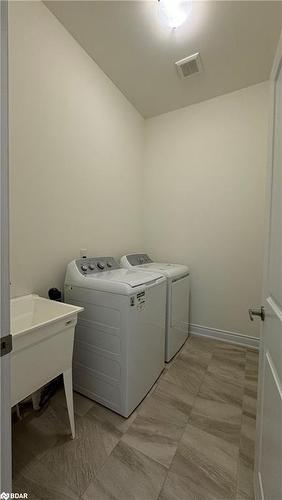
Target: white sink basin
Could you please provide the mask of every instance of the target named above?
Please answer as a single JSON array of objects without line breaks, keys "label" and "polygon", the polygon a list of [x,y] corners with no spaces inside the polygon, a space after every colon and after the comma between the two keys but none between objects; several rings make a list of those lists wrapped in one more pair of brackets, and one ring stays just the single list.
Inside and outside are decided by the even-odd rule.
[{"label": "white sink basin", "polygon": [[59,320],[71,317],[81,311],[82,311],[82,308],[67,304],[49,300],[33,294],[11,299],[11,332],[13,336],[13,341],[15,340],[15,336],[22,335],[44,326],[49,325]]},{"label": "white sink basin", "polygon": [[11,405],[13,406],[39,389],[63,372],[70,419],[73,437],[74,433],[72,390],[72,364],[73,346],[75,326],[77,322],[77,315],[83,308],[42,298],[37,295],[28,295],[11,300],[11,330],[13,345],[11,356]]}]

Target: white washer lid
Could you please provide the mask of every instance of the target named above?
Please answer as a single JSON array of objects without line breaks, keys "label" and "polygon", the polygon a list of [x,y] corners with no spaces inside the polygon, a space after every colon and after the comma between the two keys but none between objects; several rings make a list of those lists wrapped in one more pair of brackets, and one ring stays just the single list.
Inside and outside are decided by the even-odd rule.
[{"label": "white washer lid", "polygon": [[150,272],[141,270],[139,266],[138,270],[132,269],[126,269],[122,268],[109,271],[105,271],[100,273],[94,273],[86,277],[87,281],[88,280],[109,281],[115,283],[121,283],[126,284],[133,288],[156,280],[162,278],[163,274],[159,272]]}]

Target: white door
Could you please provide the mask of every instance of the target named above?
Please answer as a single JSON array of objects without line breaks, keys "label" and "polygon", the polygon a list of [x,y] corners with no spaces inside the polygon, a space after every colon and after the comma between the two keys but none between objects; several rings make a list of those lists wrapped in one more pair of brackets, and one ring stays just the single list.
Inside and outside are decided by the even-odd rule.
[{"label": "white door", "polygon": [[10,399],[10,357],[9,353],[10,347],[9,324],[9,274],[8,241],[8,97],[7,93],[8,89],[8,46],[7,42],[8,36],[8,22],[7,13],[8,7],[7,2],[0,1],[0,24],[1,28],[0,45],[0,110],[1,120],[0,124],[1,130],[0,156],[1,158],[0,181],[0,339],[1,343],[0,362],[0,498],[2,492],[11,492],[11,422]]},{"label": "white door", "polygon": [[267,256],[265,268],[264,292],[263,303],[265,316],[261,331],[260,373],[258,403],[256,457],[255,472],[255,491],[257,500],[282,500],[282,494],[282,67],[282,39],[277,52],[272,75],[272,113],[271,148],[269,174],[269,192],[267,244]]}]

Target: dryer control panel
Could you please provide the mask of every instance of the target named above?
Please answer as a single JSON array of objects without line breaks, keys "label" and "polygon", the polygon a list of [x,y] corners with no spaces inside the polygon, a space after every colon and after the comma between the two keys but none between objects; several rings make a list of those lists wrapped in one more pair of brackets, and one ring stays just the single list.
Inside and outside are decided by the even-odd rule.
[{"label": "dryer control panel", "polygon": [[81,258],[76,260],[75,262],[78,269],[81,274],[86,275],[107,271],[115,269],[119,269],[120,267],[113,257],[91,257],[87,258]]},{"label": "dryer control panel", "polygon": [[130,254],[132,255],[127,255],[126,257],[131,266],[136,266],[144,264],[152,263],[154,261],[146,254]]}]

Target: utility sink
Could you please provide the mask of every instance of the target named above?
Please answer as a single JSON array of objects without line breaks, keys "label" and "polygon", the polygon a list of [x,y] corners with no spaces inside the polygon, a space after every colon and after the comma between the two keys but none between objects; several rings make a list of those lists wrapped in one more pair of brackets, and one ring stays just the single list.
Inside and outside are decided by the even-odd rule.
[{"label": "utility sink", "polygon": [[78,314],[83,308],[46,299],[34,294],[11,299],[11,330],[13,345],[11,356],[11,406],[15,405],[36,391],[59,375],[63,374],[72,434],[74,438],[73,398],[72,389],[72,362],[74,334]]}]

